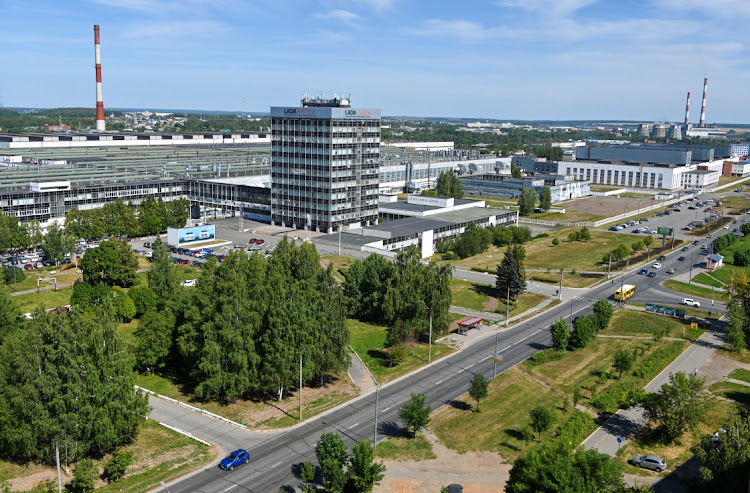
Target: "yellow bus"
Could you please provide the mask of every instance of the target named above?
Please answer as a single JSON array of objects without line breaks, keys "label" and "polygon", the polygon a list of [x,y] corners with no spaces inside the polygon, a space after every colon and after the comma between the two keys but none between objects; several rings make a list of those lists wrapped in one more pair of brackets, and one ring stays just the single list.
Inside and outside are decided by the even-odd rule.
[{"label": "yellow bus", "polygon": [[636,287],[634,285],[626,284],[620,288],[615,291],[614,296],[614,300],[622,301],[626,300],[634,295]]}]

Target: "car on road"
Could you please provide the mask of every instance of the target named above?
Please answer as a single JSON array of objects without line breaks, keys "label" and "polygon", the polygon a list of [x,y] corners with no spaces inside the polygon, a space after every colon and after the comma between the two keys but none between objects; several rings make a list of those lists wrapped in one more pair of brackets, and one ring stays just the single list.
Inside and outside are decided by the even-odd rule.
[{"label": "car on road", "polygon": [[653,229],[649,231],[649,235],[650,234],[654,235],[657,234],[657,230],[653,230]]},{"label": "car on road", "polygon": [[664,255],[660,255],[657,259],[657,261],[662,261],[666,260],[666,256]]},{"label": "car on road", "polygon": [[241,244],[234,244],[234,248],[237,249],[244,249],[245,247],[245,245]]},{"label": "car on road", "polygon": [[181,283],[181,286],[186,287],[192,287],[196,286],[197,282],[197,280],[196,279],[192,279],[190,280],[186,280]]},{"label": "car on road", "polygon": [[686,251],[688,250],[688,246],[686,246],[682,248],[682,251]]},{"label": "car on road", "polygon": [[667,467],[667,462],[662,458],[657,456],[649,455],[644,456],[635,456],[631,461],[634,466],[653,470],[657,472],[663,472]]},{"label": "car on road", "polygon": [[689,298],[686,298],[682,300],[680,304],[693,307],[700,307],[700,302],[694,300]]},{"label": "car on road", "polygon": [[676,269],[675,268],[671,268],[667,270],[667,272],[668,274],[672,274],[676,273]]},{"label": "car on road", "polygon": [[685,226],[681,228],[681,230],[686,231],[692,231],[693,228],[689,226]]},{"label": "car on road", "polygon": [[647,275],[647,277],[654,277],[656,276],[656,272],[654,271],[650,271]]},{"label": "car on road", "polygon": [[242,449],[238,449],[231,453],[220,462],[219,467],[225,470],[233,470],[235,466],[247,463],[249,460],[249,454],[246,450]]},{"label": "car on road", "polygon": [[662,264],[659,262],[655,262],[652,267],[654,269],[658,269],[662,267]]},{"label": "car on road", "polygon": [[687,257],[681,256],[676,260],[680,261],[683,261],[687,259],[685,258]]},{"label": "car on road", "polygon": [[693,244],[696,245],[700,244],[699,243],[699,240],[694,240]]},{"label": "car on road", "polygon": [[727,226],[725,226],[722,228],[728,230],[729,228],[728,224]]},{"label": "car on road", "polygon": [[648,269],[641,269],[638,273],[638,274],[643,275],[647,275],[648,273]]}]

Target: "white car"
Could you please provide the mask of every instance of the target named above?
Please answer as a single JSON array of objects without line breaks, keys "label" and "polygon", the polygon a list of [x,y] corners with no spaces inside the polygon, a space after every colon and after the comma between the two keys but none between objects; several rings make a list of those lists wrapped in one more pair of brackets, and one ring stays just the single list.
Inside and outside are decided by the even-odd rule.
[{"label": "white car", "polygon": [[651,230],[650,229],[649,234],[655,235],[653,234],[658,234],[657,230]]},{"label": "white car", "polygon": [[186,280],[181,283],[181,286],[186,287],[192,287],[196,286],[197,280],[195,279],[191,279],[193,280]]},{"label": "white car", "polygon": [[657,269],[661,268],[662,264],[659,262],[655,262],[657,263],[654,263],[652,267],[653,269]]},{"label": "white car", "polygon": [[696,307],[700,307],[700,302],[696,301],[692,299],[686,298],[681,301],[681,304],[688,306]]}]

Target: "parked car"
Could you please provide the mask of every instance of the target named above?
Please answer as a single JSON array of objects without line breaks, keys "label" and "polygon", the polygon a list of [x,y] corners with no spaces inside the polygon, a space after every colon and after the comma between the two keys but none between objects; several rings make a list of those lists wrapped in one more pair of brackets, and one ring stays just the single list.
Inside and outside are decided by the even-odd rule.
[{"label": "parked car", "polygon": [[649,231],[649,235],[650,234],[654,235],[658,233],[657,230],[653,230],[653,229]]},{"label": "parked car", "polygon": [[249,453],[243,449],[239,449],[231,453],[220,462],[219,467],[225,470],[232,470],[236,466],[247,463],[249,460]]},{"label": "parked car", "polygon": [[33,265],[29,264],[25,264],[24,267],[25,269],[30,270],[34,268]]},{"label": "parked car", "polygon": [[662,267],[662,264],[659,262],[655,262],[652,267],[654,269],[658,269]]},{"label": "parked car", "polygon": [[234,248],[237,249],[244,249],[245,247],[245,245],[241,244],[234,244]]},{"label": "parked car", "polygon": [[185,265],[189,264],[190,261],[186,259],[180,259],[179,262],[180,264]]},{"label": "parked car", "polygon": [[631,461],[634,466],[653,470],[657,472],[663,472],[667,467],[667,463],[663,458],[651,455],[647,455],[645,456],[635,456]]},{"label": "parked car", "polygon": [[197,280],[196,279],[192,279],[190,280],[186,280],[181,283],[181,286],[186,287],[191,287],[196,286],[197,282]]},{"label": "parked car", "polygon": [[700,244],[699,243],[699,240],[694,240],[693,244],[696,245]]},{"label": "parked car", "polygon": [[648,273],[648,269],[641,269],[638,273],[638,274],[643,275],[649,274]]},{"label": "parked car", "polygon": [[682,230],[687,231],[692,231],[693,228],[689,226],[685,226],[681,228]]},{"label": "parked car", "polygon": [[681,256],[676,260],[680,261],[683,261],[687,259],[685,258],[687,257]]},{"label": "parked car", "polygon": [[694,300],[689,298],[686,298],[682,300],[680,304],[693,307],[700,307],[700,302]]}]

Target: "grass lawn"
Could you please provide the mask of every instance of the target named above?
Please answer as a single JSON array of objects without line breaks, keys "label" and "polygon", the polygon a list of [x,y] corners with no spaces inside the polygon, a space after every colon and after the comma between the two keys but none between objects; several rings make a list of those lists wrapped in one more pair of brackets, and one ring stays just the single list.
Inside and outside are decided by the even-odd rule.
[{"label": "grass lawn", "polygon": [[[696,296],[711,299],[712,295],[712,290],[709,288],[701,287],[679,281],[671,280],[667,280],[663,283],[666,288],[674,291],[693,296]],[[723,301],[723,293],[718,291],[713,291],[713,298],[718,301]]]},{"label": "grass lawn", "polygon": [[415,438],[407,437],[398,437],[386,439],[379,442],[376,447],[375,456],[380,459],[399,461],[419,461],[433,459],[437,458],[433,451],[432,443],[420,432]]},{"label": "grass lawn", "polygon": [[744,177],[724,176],[720,176],[719,179],[719,186],[729,183],[734,182],[743,178]]},{"label": "grass lawn", "polygon": [[[583,275],[579,274],[573,275],[568,272],[563,272],[563,287],[583,288],[591,286],[601,281],[606,278],[606,274],[587,274]],[[527,276],[529,276],[529,282],[542,282],[548,284],[559,285],[559,269],[556,275],[553,271],[547,272],[527,272]]]},{"label": "grass lawn", "polygon": [[750,386],[748,386],[732,382],[723,381],[712,384],[709,388],[714,394],[725,398],[733,400],[746,405],[750,405]]},{"label": "grass lawn", "polygon": [[[523,313],[537,306],[545,300],[549,298],[548,296],[530,292],[527,291],[519,296],[518,300],[513,304],[511,304],[509,313],[510,317]],[[506,312],[506,305],[502,299],[496,311],[504,315]]]},{"label": "grass lawn", "polygon": [[23,313],[32,312],[40,306],[44,309],[54,308],[60,306],[69,304],[73,289],[69,287],[60,289],[56,292],[53,290],[31,293],[12,297]]},{"label": "grass lawn", "polygon": [[[624,473],[633,474],[646,477],[664,477],[673,473],[684,463],[694,457],[690,449],[694,444],[698,443],[703,435],[713,434],[720,426],[723,421],[730,413],[733,404],[725,401],[713,400],[706,416],[699,424],[695,432],[687,431],[680,441],[670,444],[663,444],[653,440],[653,426],[646,426],[630,441],[617,452],[615,459],[624,463]],[[662,473],[658,473],[648,470],[636,467],[628,463],[635,455],[656,455],[664,458],[668,464],[668,469]]]},{"label": "grass lawn", "polygon": [[321,258],[321,261],[327,266],[333,263],[333,269],[334,273],[342,282],[344,279],[342,272],[348,269],[355,260],[354,258],[346,256],[340,255],[328,255]]},{"label": "grass lawn", "polygon": [[515,208],[517,207],[518,201],[517,199],[506,199],[495,197],[472,195],[466,195],[462,198],[466,199],[477,200],[484,200],[486,205],[491,207],[504,208],[511,206]]},{"label": "grass lawn", "polygon": [[[423,366],[428,363],[428,345],[423,343],[410,345],[407,349],[407,355],[406,360],[394,367],[388,366],[388,358],[385,349],[386,327],[362,322],[352,319],[347,319],[347,325],[350,331],[350,343],[367,367],[381,384],[411,372]],[[433,342],[432,347],[432,359],[435,360],[450,353],[454,350],[442,344]]]},{"label": "grass lawn", "polygon": [[744,381],[750,383],[750,370],[740,369],[736,369],[727,376],[731,378]]},{"label": "grass lawn", "polygon": [[737,361],[741,363],[750,364],[750,351],[746,350],[741,352],[737,352],[722,348],[717,349],[717,353],[724,357]]},{"label": "grass lawn", "polygon": [[725,284],[729,282],[733,275],[739,275],[743,273],[748,276],[750,276],[750,267],[737,267],[732,265],[724,264],[723,267],[715,271],[707,272],[707,274],[715,278]]},{"label": "grass lawn", "polygon": [[560,222],[574,222],[589,221],[594,222],[609,216],[606,214],[597,214],[579,211],[577,210],[571,210],[573,211],[563,213],[557,212],[547,212],[529,215],[529,218],[536,219]]},{"label": "grass lawn", "polygon": [[[593,396],[621,382],[625,382],[642,387],[647,383],[645,378],[638,378],[630,374],[624,374],[622,380],[608,379],[602,375],[612,369],[612,356],[620,347],[631,351],[637,347],[645,352],[639,361],[656,350],[675,343],[671,341],[656,342],[632,339],[595,339],[585,349],[566,353],[562,359],[542,364],[533,364],[527,361],[505,372],[489,383],[489,396],[480,403],[481,413],[470,412],[476,403],[466,394],[433,414],[430,428],[438,437],[443,444],[460,453],[472,451],[495,451],[511,462],[539,442],[527,444],[521,438],[520,429],[530,422],[529,411],[536,406],[546,406],[553,409],[554,420],[551,430],[561,426],[573,413],[572,404],[564,412],[562,403],[565,399],[570,400],[576,387],[583,390],[582,404],[586,405]],[[555,435],[555,431],[550,431],[542,434],[542,442],[547,442]]]},{"label": "grass lawn", "polygon": [[497,302],[490,303],[490,299],[496,294],[496,290],[494,286],[456,279],[451,279],[452,305],[479,311],[491,311],[497,306]]},{"label": "grass lawn", "polygon": [[683,338],[689,340],[697,340],[705,331],[702,329],[690,329],[690,323],[676,318],[666,316],[640,312],[635,310],[617,309],[608,327],[599,333],[603,335],[636,336],[651,336],[658,330],[665,330],[664,337]]},{"label": "grass lawn", "polygon": [[[210,462],[215,458],[216,450],[172,431],[151,420],[146,420],[142,425],[141,431],[133,443],[124,447],[125,451],[133,452],[134,460],[123,479],[110,484],[98,479],[95,491],[133,493],[146,491],[159,486],[160,481],[169,481]],[[26,491],[32,487],[25,478],[34,474],[38,480],[52,479],[56,482],[56,468],[31,464],[22,466],[0,461],[0,481],[8,481],[13,490],[22,488]],[[94,462],[100,474],[103,472],[103,466],[111,457],[107,456]],[[66,477],[63,468],[63,486],[72,479],[72,466],[71,475]]]},{"label": "grass lawn", "polygon": [[[278,401],[274,398],[264,399],[260,397],[252,399],[240,399],[225,405],[218,402],[200,402],[192,395],[193,383],[184,376],[173,373],[137,374],[136,384],[159,394],[185,402],[245,425],[252,429],[274,429],[286,427],[298,423],[299,409],[299,393],[287,389],[282,400]],[[347,374],[343,372],[320,387],[303,387],[303,418],[308,419],[324,411],[349,400],[359,394],[359,389],[353,385]]]},{"label": "grass lawn", "polygon": [[714,277],[706,273],[700,273],[692,278],[692,281],[705,285],[712,286],[719,288],[723,288],[725,284],[721,282]]},{"label": "grass lawn", "polygon": [[[64,265],[45,267],[41,269],[25,270],[24,273],[26,277],[23,281],[17,282],[15,286],[11,280],[8,286],[10,291],[13,292],[23,291],[37,288],[37,281],[39,277],[52,277],[56,278],[58,285],[66,283],[71,283],[78,279],[81,279],[81,274],[78,274],[76,268],[72,268],[64,271],[60,270]],[[43,287],[51,285],[45,281],[40,285]]]}]

